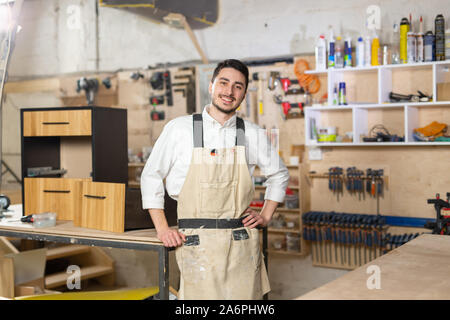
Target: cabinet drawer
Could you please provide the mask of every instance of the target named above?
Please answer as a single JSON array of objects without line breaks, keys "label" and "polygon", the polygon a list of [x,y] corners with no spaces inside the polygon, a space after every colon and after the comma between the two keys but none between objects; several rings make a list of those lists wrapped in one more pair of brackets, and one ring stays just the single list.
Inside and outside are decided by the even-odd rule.
[{"label": "cabinet drawer", "polygon": [[81,203],[81,216],[79,220],[77,218],[76,222],[81,227],[114,232],[124,232],[125,206],[125,184],[94,182],[83,182],[82,186]]},{"label": "cabinet drawer", "polygon": [[92,134],[91,121],[91,110],[56,110],[54,111],[27,111],[23,113],[23,136],[89,136]]},{"label": "cabinet drawer", "polygon": [[57,213],[57,220],[74,220],[79,214],[81,204],[80,204],[82,181],[90,181],[90,179],[75,179],[53,178],[25,178],[24,183],[25,201],[24,206],[26,215],[31,214],[46,212],[48,211]]}]

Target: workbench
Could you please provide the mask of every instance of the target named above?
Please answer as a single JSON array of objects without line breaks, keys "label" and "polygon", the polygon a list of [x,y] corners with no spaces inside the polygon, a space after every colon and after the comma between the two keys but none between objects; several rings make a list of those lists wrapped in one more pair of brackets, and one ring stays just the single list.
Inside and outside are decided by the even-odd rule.
[{"label": "workbench", "polygon": [[12,222],[12,220],[19,220],[22,216],[22,205],[14,205],[9,208],[13,211],[4,213],[13,216],[9,218],[0,219],[0,236],[42,241],[47,241],[71,244],[76,244],[127,249],[142,250],[152,250],[158,252],[159,280],[159,298],[167,301],[169,297],[169,251],[157,237],[155,229],[148,229],[129,231],[122,233],[116,233],[78,227],[74,227],[72,221],[66,221],[58,220],[55,227],[41,228],[36,228],[29,224],[18,221]]},{"label": "workbench", "polygon": [[[364,265],[333,281],[297,298],[299,300],[332,300],[336,299],[351,300],[422,300],[426,299],[435,300],[450,299],[450,281],[449,277],[450,271],[450,236],[423,234],[417,238]],[[369,289],[367,285],[368,280],[372,284],[374,272],[369,266],[379,266],[380,289],[375,288]]]}]

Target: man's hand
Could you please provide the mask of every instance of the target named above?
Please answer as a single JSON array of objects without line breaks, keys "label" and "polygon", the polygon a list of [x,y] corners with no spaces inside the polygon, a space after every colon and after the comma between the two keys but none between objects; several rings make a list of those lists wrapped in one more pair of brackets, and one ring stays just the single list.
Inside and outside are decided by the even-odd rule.
[{"label": "man's hand", "polygon": [[263,227],[267,226],[268,222],[268,221],[265,220],[263,216],[259,214],[255,211],[250,208],[247,208],[245,212],[246,214],[247,212],[248,216],[242,220],[244,227],[254,228],[260,225]]},{"label": "man's hand", "polygon": [[186,240],[186,239],[185,235],[174,229],[168,228],[167,228],[157,232],[157,238],[162,241],[165,247],[177,247],[182,245]]}]

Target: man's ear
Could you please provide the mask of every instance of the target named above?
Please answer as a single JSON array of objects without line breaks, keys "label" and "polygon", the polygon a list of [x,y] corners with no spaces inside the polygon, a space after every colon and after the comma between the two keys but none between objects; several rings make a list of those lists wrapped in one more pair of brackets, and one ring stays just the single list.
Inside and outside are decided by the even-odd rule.
[{"label": "man's ear", "polygon": [[209,84],[209,90],[208,88],[209,91],[210,96],[212,93],[213,82],[211,80]]}]

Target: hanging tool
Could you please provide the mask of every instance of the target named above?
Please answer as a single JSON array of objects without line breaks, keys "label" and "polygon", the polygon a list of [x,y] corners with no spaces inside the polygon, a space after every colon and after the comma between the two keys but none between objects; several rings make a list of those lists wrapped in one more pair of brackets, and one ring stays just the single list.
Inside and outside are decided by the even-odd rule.
[{"label": "hanging tool", "polygon": [[258,109],[259,115],[263,115],[264,114],[263,103],[263,96],[264,90],[263,92],[264,85],[263,87],[263,82],[265,79],[265,73],[263,72],[257,72],[252,75],[253,80],[258,82],[258,89],[257,93],[258,105]]},{"label": "hanging tool", "polygon": [[150,84],[153,90],[163,90],[164,88],[164,73],[162,72],[154,72],[151,77],[149,81]]},{"label": "hanging tool", "polygon": [[268,89],[271,91],[275,90],[278,84],[278,80],[280,76],[280,74],[279,72],[271,71],[269,76],[268,85]]},{"label": "hanging tool", "polygon": [[165,87],[165,95],[167,103],[167,106],[173,106],[173,100],[172,89],[170,71],[168,70],[166,70],[163,75],[164,79]]}]

